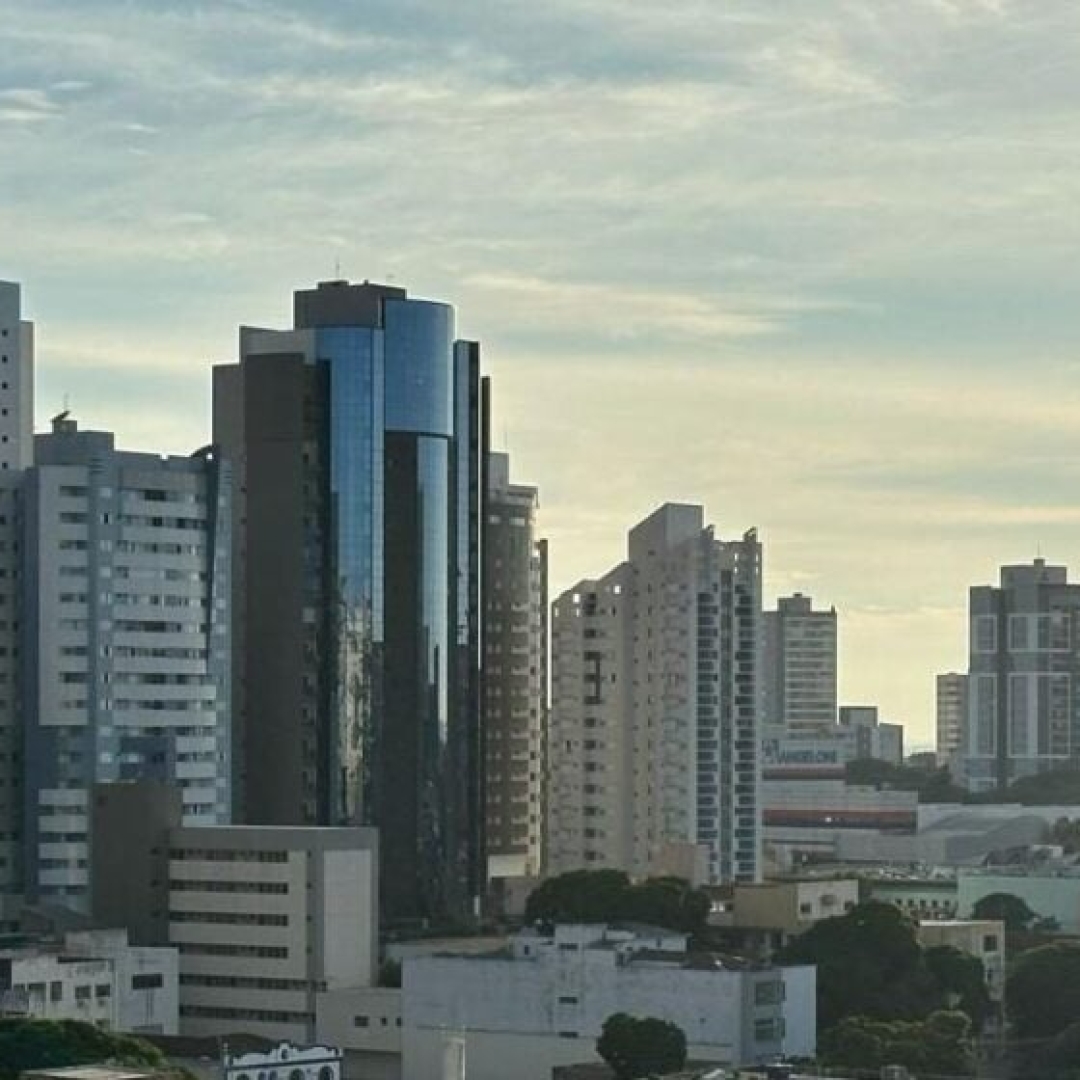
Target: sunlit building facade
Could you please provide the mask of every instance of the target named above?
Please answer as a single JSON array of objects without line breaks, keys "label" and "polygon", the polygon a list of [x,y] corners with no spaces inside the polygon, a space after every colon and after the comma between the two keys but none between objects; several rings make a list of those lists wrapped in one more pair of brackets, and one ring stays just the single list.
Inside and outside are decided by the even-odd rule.
[{"label": "sunlit building facade", "polygon": [[477,344],[456,340],[451,306],[408,298],[404,289],[366,283],[330,282],[296,293],[293,331],[241,330],[240,363],[215,368],[213,429],[241,480],[236,512],[237,698],[241,755],[237,781],[242,821],[276,825],[375,825],[381,830],[383,913],[390,921],[464,910],[480,890],[483,860],[479,698],[481,482],[485,410]]}]

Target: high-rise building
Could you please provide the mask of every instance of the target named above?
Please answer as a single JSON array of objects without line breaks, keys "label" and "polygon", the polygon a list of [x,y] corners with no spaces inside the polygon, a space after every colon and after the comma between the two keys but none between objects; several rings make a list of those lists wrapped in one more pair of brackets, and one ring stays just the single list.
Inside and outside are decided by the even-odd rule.
[{"label": "high-rise building", "polygon": [[0,282],[0,931],[12,929],[22,886],[22,746],[17,662],[20,613],[19,537],[21,504],[20,489],[22,471],[32,462],[33,382],[33,325],[22,319],[20,287],[14,283]]},{"label": "high-rise building", "polygon": [[939,765],[951,765],[961,745],[967,714],[967,676],[960,673],[943,673],[936,676],[936,745],[937,761]]},{"label": "high-rise building", "polygon": [[214,436],[236,469],[241,494],[236,505],[236,672],[242,821],[274,825],[377,825],[381,835],[383,910],[390,921],[465,910],[480,891],[483,877],[480,700],[480,543],[485,414],[477,344],[456,340],[451,306],[409,298],[403,288],[337,281],[295,293],[294,330],[241,330],[240,362],[214,369]]},{"label": "high-rise building", "polygon": [[1068,583],[1065,566],[1049,566],[1040,557],[1030,565],[1002,566],[999,586],[974,586],[970,591],[970,646],[967,720],[962,747],[966,784],[975,791],[1001,788],[1018,778],[1057,768],[1074,767],[1080,757],[1080,669],[1080,585]]},{"label": "high-rise building", "polygon": [[547,748],[547,543],[536,536],[537,488],[510,483],[508,454],[493,453],[488,456],[487,503],[484,537],[484,706],[486,838],[490,877],[535,876],[541,874],[545,820],[545,783]]},{"label": "high-rise building", "polygon": [[878,706],[872,705],[841,705],[838,714],[838,727],[840,731],[849,735],[851,739],[851,753],[854,759],[876,759],[900,766],[904,760],[904,730],[902,724],[880,721]]},{"label": "high-rise building", "polygon": [[210,448],[184,458],[116,450],[112,433],[80,430],[66,412],[53,420],[52,432],[35,438],[34,465],[24,473],[21,553],[24,616],[20,636],[22,707],[25,736],[25,840],[27,891],[32,897],[79,910],[89,907],[89,799],[94,783],[148,778],[180,785],[185,824],[223,824],[230,819],[229,781],[231,484],[228,468]]},{"label": "high-rise building", "polygon": [[756,879],[760,862],[759,758],[759,665],[761,614],[761,548],[754,530],[737,542],[717,539],[700,506],[666,504],[629,532],[629,559],[599,579],[582,581],[560,596],[553,605],[548,870],[555,873],[577,868],[619,867],[636,876],[674,872],[712,881]]},{"label": "high-rise building", "polygon": [[776,611],[766,611],[763,618],[764,648],[763,694],[765,723],[782,727],[791,735],[804,735],[832,727],[837,721],[837,619],[835,608],[815,611],[810,597],[797,593],[792,596],[778,598]]}]

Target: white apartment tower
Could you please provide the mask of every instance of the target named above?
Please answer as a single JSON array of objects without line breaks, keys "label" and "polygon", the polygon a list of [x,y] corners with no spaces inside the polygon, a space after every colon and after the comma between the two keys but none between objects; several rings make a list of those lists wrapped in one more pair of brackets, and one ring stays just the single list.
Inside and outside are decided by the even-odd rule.
[{"label": "white apartment tower", "polygon": [[760,864],[758,679],[761,623],[761,548],[754,530],[738,541],[717,540],[699,505],[666,504],[629,532],[629,559],[600,579],[582,581],[555,600],[552,617],[552,703],[549,742],[549,873],[581,868],[619,867],[634,876],[673,873],[708,881],[755,880]]},{"label": "white apartment tower", "polygon": [[211,449],[180,458],[118,451],[111,432],[80,431],[66,413],[54,419],[52,433],[35,438],[35,462],[23,479],[22,575],[24,615],[20,641],[25,767],[25,851],[27,893],[37,899],[84,911],[89,904],[89,793],[96,782],[152,779],[180,786],[185,825],[220,825],[230,821],[229,643],[230,474]]},{"label": "white apartment tower", "polygon": [[18,566],[20,497],[19,486],[22,473],[32,460],[33,372],[33,326],[21,317],[20,286],[0,281],[0,930],[11,929],[21,888],[22,753],[18,685],[19,581]]},{"label": "white apartment tower", "polygon": [[539,875],[543,870],[547,713],[547,567],[546,542],[536,536],[537,488],[510,483],[509,456],[501,452],[488,455],[487,503],[483,550],[484,574],[484,649],[483,728],[485,735],[485,820],[489,875],[493,878]]},{"label": "white apartment tower", "polygon": [[767,724],[780,726],[790,735],[813,734],[833,727],[837,720],[837,617],[835,608],[814,610],[811,598],[797,593],[792,596],[778,598],[776,610],[764,612],[764,671],[763,675],[764,719]]}]

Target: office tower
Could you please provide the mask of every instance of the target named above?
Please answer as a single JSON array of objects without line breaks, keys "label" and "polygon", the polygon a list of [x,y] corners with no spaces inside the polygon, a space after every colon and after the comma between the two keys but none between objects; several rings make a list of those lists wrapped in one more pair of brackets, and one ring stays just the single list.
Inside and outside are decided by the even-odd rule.
[{"label": "office tower", "polygon": [[1001,789],[1017,778],[1063,767],[1075,767],[1080,755],[1080,698],[1074,690],[1080,683],[1080,585],[1068,583],[1066,567],[1048,565],[1040,558],[1031,564],[1001,567],[999,587],[979,586],[970,589],[970,650],[968,684],[968,710],[963,749],[966,782],[972,790]]},{"label": "office tower", "polygon": [[967,676],[959,673],[943,673],[936,676],[936,747],[938,764],[952,766],[954,756],[960,748],[967,714]]},{"label": "office tower", "polygon": [[493,453],[488,456],[487,505],[484,538],[484,707],[486,830],[489,875],[494,878],[540,875],[542,867],[545,802],[547,703],[547,586],[546,543],[536,536],[537,488],[510,483],[508,454]]},{"label": "office tower", "polygon": [[845,705],[839,707],[838,724],[840,731],[849,735],[851,739],[851,756],[855,759],[875,759],[901,765],[904,759],[903,728],[901,724],[880,721],[878,707],[870,705]]},{"label": "office tower", "polygon": [[548,867],[552,874],[578,868],[616,867],[638,876],[673,872],[710,881],[753,880],[759,873],[760,852],[758,683],[761,615],[761,549],[754,530],[738,541],[717,540],[700,506],[666,504],[629,532],[629,559],[599,579],[582,581],[560,596],[553,605]]},{"label": "office tower", "polygon": [[243,820],[260,825],[377,825],[381,834],[383,909],[389,921],[465,911],[480,891],[483,872],[479,674],[481,475],[486,430],[477,344],[454,340],[454,311],[446,304],[410,299],[403,288],[331,281],[295,294],[293,331],[241,330],[240,362],[214,369],[214,436],[239,473],[235,561],[243,568],[236,595]]},{"label": "office tower", "polygon": [[811,597],[797,593],[792,596],[779,598],[776,611],[765,611],[763,618],[764,644],[764,723],[783,727],[790,735],[807,735],[832,727],[837,722],[837,618],[835,608],[814,611]]},{"label": "office tower", "polygon": [[26,875],[30,896],[81,911],[89,907],[89,795],[95,782],[149,778],[180,785],[185,824],[217,824],[229,821],[230,587],[230,478],[228,469],[209,448],[186,458],[116,450],[112,433],[80,430],[66,412],[54,419],[51,433],[35,437],[35,465],[24,473],[22,547],[24,621],[20,639],[25,737]]},{"label": "office tower", "polygon": [[19,587],[18,544],[20,501],[21,472],[32,462],[33,381],[33,325],[22,319],[20,289],[16,284],[0,281],[0,932],[13,929],[22,882],[21,824],[22,820],[22,749],[18,677]]}]

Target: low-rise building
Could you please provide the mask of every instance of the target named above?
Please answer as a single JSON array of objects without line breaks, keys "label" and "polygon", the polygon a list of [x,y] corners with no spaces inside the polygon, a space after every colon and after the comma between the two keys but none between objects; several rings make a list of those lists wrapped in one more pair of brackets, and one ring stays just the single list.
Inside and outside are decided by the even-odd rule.
[{"label": "low-rise building", "polygon": [[509,947],[485,956],[428,955],[406,959],[403,965],[403,1080],[425,1080],[440,1073],[447,1054],[463,1053],[470,1080],[505,1080],[509,1060],[516,1080],[548,1080],[554,1066],[596,1060],[595,1043],[605,1020],[617,1011],[675,1022],[686,1035],[690,1057],[700,1061],[739,1065],[767,1062],[781,1055],[812,1057],[815,1051],[815,969],[811,966],[728,965],[720,956],[690,953],[685,935],[655,928],[561,925],[549,930],[527,930],[512,938]]},{"label": "low-rise building", "polygon": [[893,904],[912,919],[921,920],[953,919],[957,913],[957,881],[955,875],[929,877],[922,875],[876,874],[861,878],[862,899]]},{"label": "low-rise building", "polygon": [[781,948],[791,939],[802,933],[821,920],[842,915],[854,908],[859,902],[859,883],[857,879],[811,879],[773,880],[759,884],[737,883],[725,890],[714,904],[714,910],[708,919],[711,925],[729,930],[743,946],[766,952]]},{"label": "low-rise building", "polygon": [[919,922],[917,929],[918,942],[925,948],[951,947],[978,959],[982,965],[985,973],[987,990],[991,1000],[1000,1008],[1003,1000],[1006,959],[1005,926],[1000,920],[930,920]]},{"label": "low-rise building", "polygon": [[961,918],[972,918],[978,901],[992,894],[1009,894],[1024,901],[1046,929],[1066,935],[1080,935],[1080,866],[1053,865],[1045,867],[1002,867],[960,870],[958,877],[958,912]]},{"label": "low-rise building", "polygon": [[28,939],[0,948],[0,1011],[5,1015],[18,1015],[51,1020],[79,1020],[115,1031],[139,1034],[176,1034],[178,1023],[178,965],[176,949],[131,947],[123,930],[68,933],[58,940]]}]

